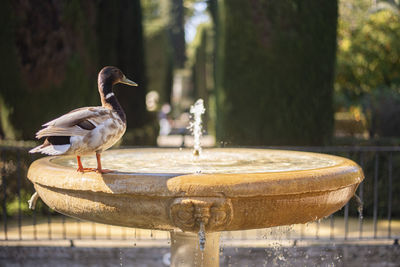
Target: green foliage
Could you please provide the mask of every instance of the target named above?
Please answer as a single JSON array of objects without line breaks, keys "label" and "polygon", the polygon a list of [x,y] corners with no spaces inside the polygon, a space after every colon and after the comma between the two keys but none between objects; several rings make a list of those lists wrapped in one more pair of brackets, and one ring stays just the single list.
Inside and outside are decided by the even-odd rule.
[{"label": "green foliage", "polygon": [[377,12],[383,10],[389,10],[393,12],[398,15],[400,15],[400,1],[398,0],[378,0],[375,5],[373,9],[373,12]]},{"label": "green foliage", "polygon": [[2,104],[0,109],[1,129],[0,133],[8,138],[23,139],[33,139],[41,124],[77,107],[99,105],[97,86],[97,73],[104,65],[117,65],[127,76],[139,84],[139,88],[115,90],[127,114],[128,122],[128,130],[144,127],[147,117],[145,105],[146,87],[140,1],[83,1],[74,0],[59,3],[45,1],[36,3],[28,2],[24,4],[5,1],[0,12],[1,27],[0,36],[0,55],[3,59],[0,64],[0,97]]},{"label": "green foliage", "polygon": [[[28,169],[31,163],[35,160],[41,157],[41,155],[32,155],[27,152],[33,146],[32,142],[9,142],[6,144],[0,143],[0,171],[2,179],[0,179],[0,185],[2,189],[2,201],[5,201],[6,212],[7,216],[16,217],[19,213],[19,209],[21,209],[21,215],[32,215],[33,211],[29,209],[27,202],[35,191],[31,182],[26,178]],[[40,200],[36,204],[36,209],[37,214],[47,214],[52,211]],[[4,209],[0,209],[0,216],[3,216]]]},{"label": "green foliage", "polygon": [[296,0],[274,1],[219,1],[219,16],[217,34],[218,38],[217,83],[217,102],[218,108],[217,139],[243,145],[315,145],[322,144],[330,140],[333,127],[333,109],[332,105],[333,77],[336,43],[337,1],[304,1]]},{"label": "green foliage", "polygon": [[[8,215],[12,216],[17,214],[19,206],[20,205],[24,212],[28,212],[25,200],[30,199],[30,194],[34,192],[32,184],[26,179],[26,175],[29,165],[33,160],[27,152],[27,148],[19,147],[4,147],[0,144],[0,171],[2,178],[0,182],[2,190],[3,197],[2,201],[6,200],[6,209]],[[2,215],[3,211],[1,209],[0,214]],[[21,197],[21,201],[19,201],[19,196]]]},{"label": "green foliage", "polygon": [[165,53],[168,58],[175,68],[183,68],[186,57],[185,35],[184,31],[185,13],[190,13],[190,8],[185,7],[192,4],[192,0],[188,1],[178,0],[141,0],[144,12],[144,23],[146,31],[146,37],[156,37],[157,33],[162,35],[167,34],[168,41],[167,46],[163,47],[164,42],[162,43],[158,43],[158,50],[160,51],[151,50],[151,52],[155,52],[156,54]]},{"label": "green foliage", "polygon": [[[11,216],[15,216],[20,212],[25,215],[32,215],[33,211],[29,209],[28,201],[31,197],[32,194],[27,192],[25,189],[21,189],[20,192],[20,197],[17,195],[10,196],[11,200],[7,201],[6,209],[7,211],[7,215]],[[40,212],[44,209],[42,201],[38,201],[36,204],[35,209],[36,209]]]},{"label": "green foliage", "polygon": [[172,44],[173,52],[173,60],[175,68],[183,68],[186,58],[186,47],[184,27],[184,16],[185,8],[184,10],[183,0],[170,0],[169,9],[169,21],[168,25],[169,37]]},{"label": "green foliage", "polygon": [[[145,105],[145,97],[147,89],[144,60],[143,31],[141,22],[142,16],[140,4],[140,0],[125,0],[123,1],[103,1],[99,3],[97,23],[99,52],[99,62],[101,66],[110,65],[118,66],[129,78],[140,85],[135,88],[128,88],[124,85],[116,85],[115,93],[127,116],[127,124],[128,130],[144,127],[146,123],[147,113]],[[125,140],[125,142],[131,145],[135,144],[133,140]]]},{"label": "green foliage", "polygon": [[340,27],[340,39],[338,53],[338,63],[336,79],[336,88],[338,92],[345,95],[354,102],[360,102],[361,98],[366,95],[371,93],[381,87],[390,87],[400,84],[400,16],[397,15],[390,11],[385,10],[372,14],[352,32],[345,31],[347,26],[343,22]]},{"label": "green foliage", "polygon": [[370,137],[391,137],[400,136],[399,123],[397,119],[400,115],[399,107],[400,101],[400,15],[392,9],[381,9],[382,5],[377,5],[368,15],[363,17],[351,25],[347,17],[341,18],[339,29],[339,37],[337,59],[337,69],[335,85],[337,109],[354,105],[362,105],[367,118]]},{"label": "green foliage", "polygon": [[156,91],[159,95],[160,104],[171,102],[172,80],[173,70],[174,66],[173,49],[169,31],[171,2],[167,0],[156,1],[154,0],[142,0],[143,14],[144,14],[143,19],[145,38],[145,62],[147,78],[148,91]]},{"label": "green foliage", "polygon": [[[0,80],[1,96],[10,113],[7,119],[8,127],[15,129],[15,133],[10,138],[32,139],[36,130],[45,122],[57,116],[74,108],[95,103],[96,98],[96,73],[97,67],[93,68],[93,59],[90,52],[91,47],[81,38],[90,38],[88,21],[77,18],[75,13],[80,13],[79,1],[72,1],[64,7],[64,12],[57,16],[53,14],[50,18],[49,27],[44,27],[45,21],[40,20],[35,17],[36,12],[43,11],[49,12],[49,4],[26,6],[22,8],[17,5],[13,8],[6,5],[1,17],[10,22],[2,25],[2,31],[1,41],[7,49],[0,49],[0,53],[8,59],[0,63],[0,72],[2,76]],[[73,33],[77,35],[74,39],[68,39],[66,35]],[[72,8],[77,12],[67,12]],[[75,14],[74,18],[70,18],[69,14]],[[53,39],[58,40],[55,44]],[[41,15],[46,17],[46,13]]]},{"label": "green foliage", "polygon": [[143,23],[145,30],[146,36],[167,28],[169,23],[169,19],[170,0],[141,0],[141,2],[143,13]]},{"label": "green foliage", "polygon": [[162,28],[157,31],[150,31],[146,33],[145,40],[146,67],[147,73],[147,80],[149,91],[155,91],[159,93],[161,103],[170,102],[171,91],[172,87],[172,76],[173,68],[171,44],[170,44],[166,28]]},{"label": "green foliage", "polygon": [[[1,128],[5,138],[17,138],[18,133],[10,122],[12,112],[14,111],[13,103],[17,102],[18,98],[18,92],[22,90],[22,85],[19,79],[21,79],[17,60],[17,51],[14,45],[15,40],[14,36],[15,20],[12,13],[11,1],[4,1],[0,10],[0,23],[1,27],[0,34],[0,55],[2,64],[0,64],[0,99],[1,101],[0,110]],[[16,92],[13,94],[9,92]],[[9,100],[11,104],[7,103]]]},{"label": "green foliage", "polygon": [[7,106],[3,99],[1,95],[0,96],[0,140],[5,138],[6,139],[10,139],[14,140],[16,137],[17,132],[16,131],[12,125],[9,120],[9,118],[13,111],[11,107]]}]

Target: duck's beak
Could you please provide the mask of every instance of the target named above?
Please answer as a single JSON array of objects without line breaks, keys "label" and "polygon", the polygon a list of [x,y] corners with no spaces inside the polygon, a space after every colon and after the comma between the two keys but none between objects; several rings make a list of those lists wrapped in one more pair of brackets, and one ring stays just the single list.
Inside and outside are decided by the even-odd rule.
[{"label": "duck's beak", "polygon": [[132,86],[138,86],[138,84],[128,79],[124,76],[123,77],[120,82],[121,83],[126,84]]}]

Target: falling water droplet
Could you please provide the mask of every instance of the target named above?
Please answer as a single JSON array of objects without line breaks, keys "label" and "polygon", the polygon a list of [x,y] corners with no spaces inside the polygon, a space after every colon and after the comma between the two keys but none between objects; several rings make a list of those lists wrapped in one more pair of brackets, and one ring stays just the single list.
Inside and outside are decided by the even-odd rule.
[{"label": "falling water droplet", "polygon": [[122,259],[122,250],[123,249],[119,248],[119,252],[120,266],[123,266]]},{"label": "falling water droplet", "polygon": [[200,222],[200,229],[198,233],[199,239],[199,247],[201,251],[204,251],[205,247],[206,238],[205,234],[204,223],[202,222]]},{"label": "falling water droplet", "polygon": [[171,254],[169,251],[167,254],[166,252],[163,256],[162,261],[165,266],[169,266],[171,263]]},{"label": "falling water droplet", "polygon": [[363,203],[361,199],[358,195],[355,194],[354,196],[356,200],[357,204],[357,208],[359,215],[359,217],[362,221],[363,217]]}]

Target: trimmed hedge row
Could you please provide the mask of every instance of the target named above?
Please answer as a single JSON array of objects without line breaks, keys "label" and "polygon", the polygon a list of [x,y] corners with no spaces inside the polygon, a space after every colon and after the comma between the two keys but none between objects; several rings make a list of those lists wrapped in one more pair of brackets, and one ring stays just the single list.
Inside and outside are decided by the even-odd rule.
[{"label": "trimmed hedge row", "polygon": [[216,87],[217,91],[217,138],[222,141],[238,145],[320,145],[330,141],[333,130],[333,83],[336,45],[337,1],[307,1],[295,0],[273,1],[250,1],[231,0],[218,2]]},{"label": "trimmed hedge row", "polygon": [[[127,76],[139,84],[139,88],[115,90],[117,95],[127,114],[128,124],[128,131],[144,127],[148,119],[145,104],[146,85],[145,76],[141,9],[139,0],[107,1],[83,1],[74,0],[62,2],[47,1],[33,2],[16,2],[7,0],[2,3],[0,11],[1,30],[0,35],[0,55],[2,59],[0,65],[0,120],[1,124],[0,137],[25,140],[32,139],[41,124],[75,108],[100,104],[97,88],[97,73],[104,65],[117,65]],[[126,143],[133,144],[128,139]]]}]

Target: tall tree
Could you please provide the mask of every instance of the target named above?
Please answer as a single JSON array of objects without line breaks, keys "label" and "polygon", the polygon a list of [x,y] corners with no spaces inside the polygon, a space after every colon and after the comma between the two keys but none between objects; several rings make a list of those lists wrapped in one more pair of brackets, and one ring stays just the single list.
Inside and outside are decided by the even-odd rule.
[{"label": "tall tree", "polygon": [[91,30],[95,21],[95,7],[93,2],[82,2],[74,0],[68,2],[46,1],[35,2],[27,1],[3,1],[0,16],[4,22],[0,27],[2,48],[0,52],[3,60],[0,61],[0,73],[5,76],[0,79],[0,93],[3,103],[1,110],[2,115],[7,114],[2,120],[3,128],[12,129],[12,133],[5,137],[14,138],[32,139],[35,132],[43,122],[79,106],[94,104],[96,99],[96,73],[97,69],[95,32]]},{"label": "tall tree", "polygon": [[143,127],[147,120],[145,103],[146,87],[144,59],[142,20],[140,0],[104,1],[99,1],[98,12],[98,29],[99,60],[100,66],[111,65],[118,66],[126,75],[139,84],[138,88],[125,88],[121,90],[116,90],[116,94],[127,115],[127,119],[128,129]]},{"label": "tall tree", "polygon": [[217,136],[219,140],[244,145],[320,145],[329,140],[333,129],[333,109],[332,96],[336,43],[337,1],[301,0],[264,1],[258,0],[245,1],[235,0],[220,0],[218,4],[218,31],[217,94],[218,115],[217,128]]},{"label": "tall tree", "polygon": [[140,87],[133,89],[116,90],[128,116],[128,129],[142,128],[146,121],[145,96],[146,89],[142,32],[140,0],[128,1],[80,1],[76,0],[66,1],[13,1],[7,0],[2,3],[1,16],[3,22],[0,27],[0,54],[3,59],[0,63],[0,83],[1,123],[4,134],[11,138],[33,139],[35,132],[42,123],[80,106],[95,105],[99,103],[97,88],[97,73],[105,65],[116,65],[133,80],[139,83]]},{"label": "tall tree", "polygon": [[186,48],[184,26],[184,11],[183,0],[171,0],[170,3],[170,10],[169,14],[170,18],[169,27],[169,31],[173,49],[173,58],[174,64],[176,68],[183,68],[186,58],[186,54],[185,50]]}]

